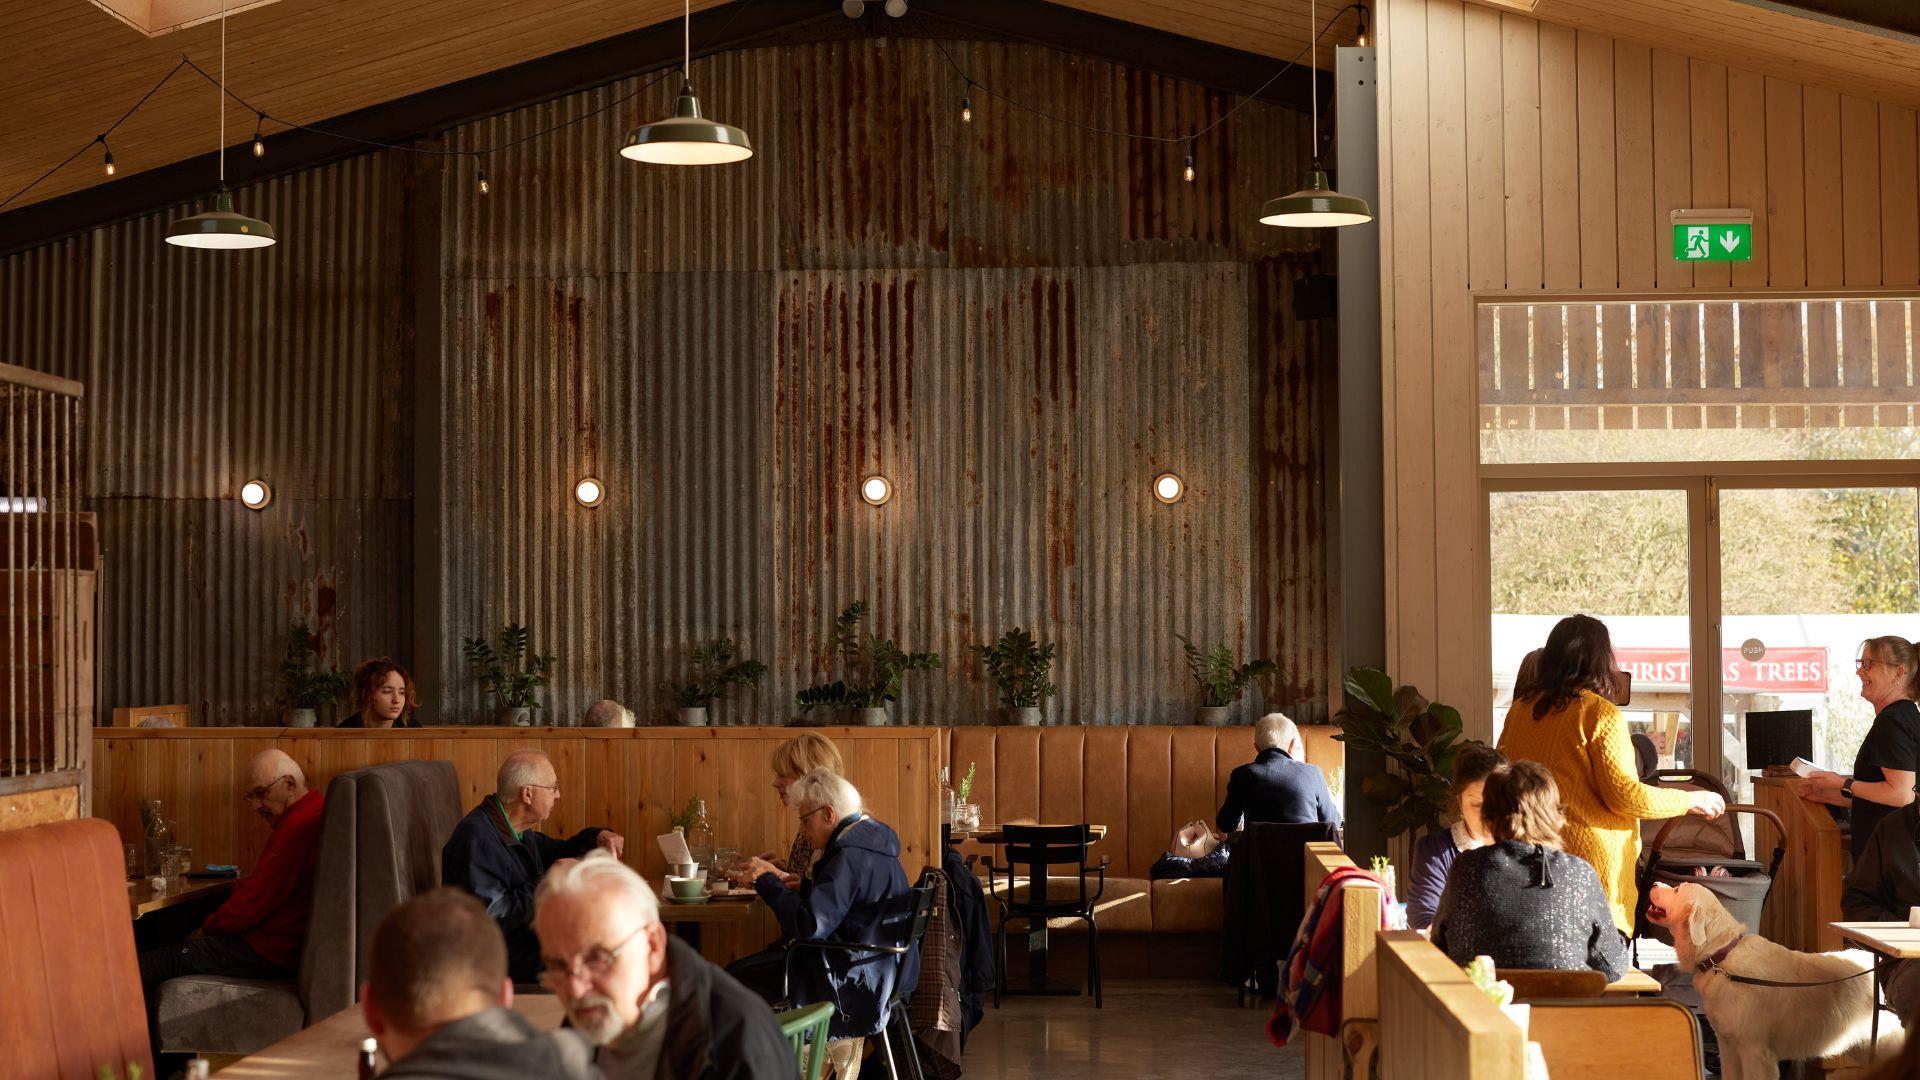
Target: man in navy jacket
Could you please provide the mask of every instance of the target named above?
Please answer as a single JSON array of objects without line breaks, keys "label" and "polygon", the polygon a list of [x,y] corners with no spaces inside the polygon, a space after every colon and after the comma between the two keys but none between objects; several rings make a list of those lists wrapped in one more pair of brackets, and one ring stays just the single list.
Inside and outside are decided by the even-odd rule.
[{"label": "man in navy jacket", "polygon": [[1244,823],[1313,823],[1340,824],[1342,818],[1319,768],[1304,761],[1303,745],[1296,725],[1281,713],[1269,713],[1255,727],[1256,760],[1235,769],[1230,776],[1226,796],[1216,819],[1221,832],[1232,833]]},{"label": "man in navy jacket", "polygon": [[[893,946],[906,944],[910,888],[900,861],[900,842],[895,830],[865,814],[859,792],[845,779],[825,769],[815,769],[793,783],[787,796],[818,855],[812,865],[810,880],[792,889],[778,869],[761,859],[752,860],[745,874],[776,917],[784,933],[798,940],[824,940]],[[830,1029],[829,1056],[849,1052],[857,1062],[859,1042],[839,1043],[877,1034],[888,1020],[890,1002],[910,994],[918,979],[918,951],[908,954],[898,986],[895,981],[897,958],[894,954],[803,950],[791,961],[796,983],[788,991],[795,1007],[826,1000],[839,1004]]]},{"label": "man in navy jacket", "polygon": [[462,888],[480,900],[499,925],[507,941],[510,976],[515,983],[534,983],[541,970],[539,942],[532,925],[534,890],[549,867],[563,858],[578,858],[597,848],[607,849],[618,859],[624,851],[624,837],[603,828],[586,828],[565,841],[549,837],[535,829],[551,815],[560,797],[556,771],[547,756],[537,751],[521,750],[510,754],[497,773],[496,793],[487,797],[457,825],[442,852],[442,882]]}]

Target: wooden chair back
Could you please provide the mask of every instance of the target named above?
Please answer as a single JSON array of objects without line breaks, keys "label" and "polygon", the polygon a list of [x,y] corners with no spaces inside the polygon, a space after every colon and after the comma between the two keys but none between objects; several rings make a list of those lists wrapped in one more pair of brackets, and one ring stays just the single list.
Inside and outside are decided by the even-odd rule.
[{"label": "wooden chair back", "polygon": [[1496,977],[1507,982],[1514,988],[1516,1001],[1525,1002],[1554,999],[1572,999],[1599,998],[1609,983],[1603,973],[1595,970],[1569,971],[1542,969],[1525,969],[1499,968]]},{"label": "wooden chair back", "polygon": [[1618,1080],[1624,1076],[1640,1080],[1699,1080],[1704,1075],[1701,1032],[1691,1011],[1677,1002],[1659,997],[1581,1001],[1540,1001],[1530,1007],[1528,1038],[1540,1044],[1552,1080]]}]

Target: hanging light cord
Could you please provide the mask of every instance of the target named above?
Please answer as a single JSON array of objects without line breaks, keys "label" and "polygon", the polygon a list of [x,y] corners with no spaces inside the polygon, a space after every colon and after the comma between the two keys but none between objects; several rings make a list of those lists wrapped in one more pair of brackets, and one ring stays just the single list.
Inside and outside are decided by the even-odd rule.
[{"label": "hanging light cord", "polygon": [[[154,84],[139,100],[108,127],[101,136],[110,135],[139,109],[183,68],[190,65],[184,57]],[[100,140],[96,139],[79,148],[58,164],[50,168],[0,203],[1,209],[20,198],[75,160]]]},{"label": "hanging light cord", "polygon": [[[1109,128],[1059,115],[1022,102],[982,82],[960,65],[939,39],[929,38],[955,73],[971,88],[977,87],[990,96],[1021,110],[1050,121],[1092,133],[1125,139],[1166,144],[1189,144],[1223,124],[1236,113],[1256,99],[1310,54],[1341,17],[1364,6],[1358,2],[1345,5],[1317,30],[1309,44],[1250,94],[1207,125],[1188,135],[1168,136]],[[1313,80],[1317,102],[1317,75]]]},{"label": "hanging light cord", "polygon": [[219,118],[219,140],[215,149],[218,160],[219,188],[223,193],[226,189],[224,178],[224,168],[226,153],[226,145],[224,135],[224,120],[226,105],[226,62],[227,38],[226,0],[222,0],[220,18],[221,39],[220,60],[220,77],[217,84],[219,91],[217,98]]}]

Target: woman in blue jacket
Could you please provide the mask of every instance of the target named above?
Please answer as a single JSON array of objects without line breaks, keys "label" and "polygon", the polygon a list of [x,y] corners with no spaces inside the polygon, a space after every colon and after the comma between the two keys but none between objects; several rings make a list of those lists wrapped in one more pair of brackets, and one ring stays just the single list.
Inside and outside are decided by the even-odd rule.
[{"label": "woman in blue jacket", "polygon": [[1453,862],[1461,852],[1487,845],[1493,840],[1481,813],[1485,780],[1507,761],[1502,753],[1479,743],[1463,747],[1456,756],[1451,785],[1455,821],[1449,829],[1423,837],[1415,846],[1408,898],[1408,926],[1417,930],[1426,930],[1434,920]]},{"label": "woman in blue jacket", "polygon": [[[823,940],[892,946],[904,945],[908,932],[910,887],[900,862],[900,840],[893,829],[866,814],[859,793],[846,779],[826,769],[814,769],[792,784],[787,797],[816,853],[808,879],[797,891],[786,886],[778,869],[762,859],[752,859],[744,875],[775,915],[784,933],[798,941]],[[799,948],[791,960],[795,980],[788,993],[796,1008],[818,1001],[834,1001],[838,1007],[829,1032],[833,1040],[861,1039],[877,1034],[889,1019],[887,1005],[897,997],[905,997],[918,981],[918,954],[909,954],[896,995],[897,956],[887,953],[863,953]]]}]

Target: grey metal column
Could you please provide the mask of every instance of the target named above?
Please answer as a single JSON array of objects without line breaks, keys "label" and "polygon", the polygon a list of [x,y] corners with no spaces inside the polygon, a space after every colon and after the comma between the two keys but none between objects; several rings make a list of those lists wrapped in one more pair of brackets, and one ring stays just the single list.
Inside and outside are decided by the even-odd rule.
[{"label": "grey metal column", "polygon": [[442,377],[442,286],[444,158],[436,155],[411,154],[405,199],[409,238],[410,313],[408,317],[413,441],[411,446],[412,578],[408,595],[411,620],[410,663],[421,699],[420,720],[423,724],[447,723],[449,719],[441,708],[444,684],[441,666],[444,649],[443,558],[444,500],[442,491],[444,419],[448,404]]},{"label": "grey metal column", "polygon": [[[1366,199],[1376,214],[1375,222],[1328,231],[1337,238],[1338,348],[1334,507],[1336,542],[1328,545],[1329,573],[1339,592],[1337,669],[1386,666],[1386,615],[1384,593],[1384,504],[1379,201],[1376,56],[1374,48],[1342,47],[1335,49],[1336,190]],[[1387,853],[1380,810],[1360,795],[1361,777],[1386,770],[1385,756],[1347,751],[1345,777],[1346,848],[1355,856]]]}]

